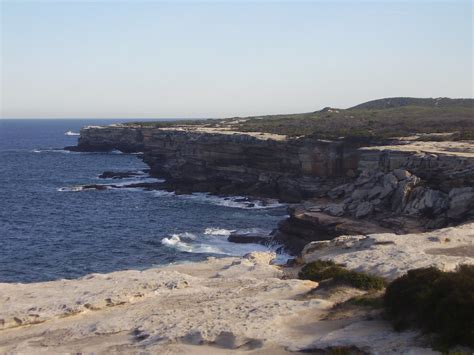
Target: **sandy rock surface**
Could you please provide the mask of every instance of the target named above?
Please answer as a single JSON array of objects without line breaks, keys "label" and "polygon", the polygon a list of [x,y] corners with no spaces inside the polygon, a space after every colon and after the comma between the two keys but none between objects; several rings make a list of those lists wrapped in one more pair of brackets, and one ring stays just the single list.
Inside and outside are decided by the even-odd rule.
[{"label": "sandy rock surface", "polygon": [[474,222],[455,227],[440,229],[432,232],[397,235],[389,233],[349,236],[343,236],[327,241],[312,242],[305,247],[302,253],[303,260],[307,263],[319,259],[332,260],[354,270],[363,271],[382,276],[390,280],[400,276],[409,270],[416,268],[434,266],[446,271],[454,270],[460,264],[474,264]]},{"label": "sandy rock surface", "polygon": [[429,350],[420,348],[419,334],[411,332],[395,333],[389,324],[382,320],[351,314],[336,318],[328,317],[336,303],[361,293],[347,290],[338,297],[307,296],[318,285],[313,282],[286,278],[279,267],[269,264],[274,255],[267,253],[253,253],[243,258],[210,259],[205,262],[184,264],[138,271],[124,271],[107,274],[92,274],[80,279],[28,284],[0,284],[0,353],[20,353],[25,354],[79,352],[92,353],[226,354],[244,352],[248,354],[286,354],[294,351],[345,345],[356,346],[371,352],[400,352]]}]

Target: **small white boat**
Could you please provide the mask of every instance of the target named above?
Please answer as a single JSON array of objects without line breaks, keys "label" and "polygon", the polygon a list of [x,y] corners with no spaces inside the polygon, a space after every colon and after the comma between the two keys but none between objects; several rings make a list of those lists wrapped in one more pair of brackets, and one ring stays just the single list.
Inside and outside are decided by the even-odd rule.
[{"label": "small white boat", "polygon": [[69,130],[70,131],[65,132],[65,135],[70,136],[78,136],[81,134],[79,133],[73,132]]}]

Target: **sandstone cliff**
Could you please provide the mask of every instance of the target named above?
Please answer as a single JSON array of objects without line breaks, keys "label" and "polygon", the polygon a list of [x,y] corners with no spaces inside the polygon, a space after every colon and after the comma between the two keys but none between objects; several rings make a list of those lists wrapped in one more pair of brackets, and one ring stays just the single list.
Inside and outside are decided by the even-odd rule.
[{"label": "sandstone cliff", "polygon": [[151,175],[166,178],[165,187],[183,193],[202,191],[225,195],[239,194],[278,198],[282,201],[302,204],[290,208],[290,217],[281,223],[274,238],[288,247],[293,253],[297,253],[308,243],[315,240],[328,240],[338,236],[384,232],[406,233],[444,227],[474,218],[474,150],[472,142],[415,142],[408,140],[398,140],[395,145],[360,147],[355,143],[342,140],[325,140],[252,132],[245,133],[207,127],[203,125],[166,128],[162,127],[131,125],[113,125],[104,127],[87,127],[82,129],[78,146],[70,149],[85,151],[100,151],[117,149],[126,152],[142,152],[141,157],[150,167]]},{"label": "sandstone cliff", "polygon": [[126,152],[143,152],[142,158],[150,166],[152,175],[166,178],[170,186],[183,192],[206,191],[225,194],[239,193],[272,197],[276,197],[286,202],[297,202],[304,198],[316,196],[333,186],[334,182],[325,178],[334,178],[343,179],[348,173],[353,175],[358,163],[358,153],[356,147],[343,142],[302,138],[288,138],[284,136],[195,129],[172,129],[116,125],[104,127],[87,127],[82,129],[78,146],[71,149],[83,151],[100,151],[117,149]]}]

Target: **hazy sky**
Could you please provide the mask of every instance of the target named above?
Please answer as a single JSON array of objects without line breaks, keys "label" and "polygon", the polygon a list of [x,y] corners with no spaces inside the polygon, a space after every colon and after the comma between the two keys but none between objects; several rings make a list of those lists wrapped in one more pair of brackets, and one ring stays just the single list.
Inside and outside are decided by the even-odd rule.
[{"label": "hazy sky", "polygon": [[37,117],[137,117],[209,117],[314,111],[325,106],[347,107],[372,99],[393,96],[436,97],[473,97],[473,55],[472,51],[473,9],[470,1],[431,2],[419,0],[388,2],[333,1],[277,2],[217,1],[204,3],[179,1],[170,2],[154,1],[9,1],[1,0],[1,116],[14,118]]}]

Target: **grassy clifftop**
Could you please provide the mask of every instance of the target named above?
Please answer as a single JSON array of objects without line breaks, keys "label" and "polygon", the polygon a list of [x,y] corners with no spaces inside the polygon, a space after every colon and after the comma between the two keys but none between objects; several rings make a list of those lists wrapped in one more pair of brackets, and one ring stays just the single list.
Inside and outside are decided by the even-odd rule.
[{"label": "grassy clifftop", "polygon": [[410,106],[432,107],[439,108],[449,108],[462,107],[473,108],[474,103],[474,99],[461,99],[439,98],[421,98],[399,97],[392,98],[387,98],[369,101],[355,106],[350,109],[383,109]]},{"label": "grassy clifftop", "polygon": [[347,109],[340,109],[326,108],[322,110],[308,113],[259,116],[240,118],[231,118],[215,120],[204,120],[169,122],[149,122],[140,124],[166,127],[181,125],[203,125],[223,128],[246,132],[263,132],[288,135],[289,136],[309,136],[330,139],[345,137],[384,138],[403,136],[424,133],[436,133],[455,132],[454,139],[474,139],[474,99],[445,99],[391,98],[372,101]]}]

